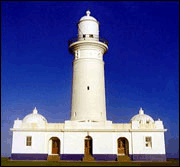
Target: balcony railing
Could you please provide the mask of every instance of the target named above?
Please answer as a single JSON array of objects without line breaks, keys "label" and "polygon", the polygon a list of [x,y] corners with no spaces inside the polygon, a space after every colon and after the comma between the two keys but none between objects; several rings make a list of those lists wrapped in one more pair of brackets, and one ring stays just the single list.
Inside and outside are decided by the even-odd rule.
[{"label": "balcony railing", "polygon": [[101,42],[107,45],[108,45],[108,41],[105,39],[93,34],[84,34],[75,38],[70,39],[68,42],[68,46],[69,46],[73,43],[79,41],[86,41],[84,40],[92,41],[96,41]]}]

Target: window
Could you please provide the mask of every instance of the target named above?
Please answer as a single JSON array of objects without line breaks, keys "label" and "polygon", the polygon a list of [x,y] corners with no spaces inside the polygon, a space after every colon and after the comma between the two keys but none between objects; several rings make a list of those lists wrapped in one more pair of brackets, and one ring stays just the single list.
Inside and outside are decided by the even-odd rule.
[{"label": "window", "polygon": [[93,34],[90,34],[89,37],[92,38],[93,38]]},{"label": "window", "polygon": [[145,146],[151,148],[152,148],[152,138],[150,137],[145,137]]},{"label": "window", "polygon": [[27,136],[26,141],[26,146],[31,146],[32,144],[32,137],[31,136]]},{"label": "window", "polygon": [[87,88],[88,91],[90,89],[88,85]]},{"label": "window", "polygon": [[80,57],[80,52],[81,51],[77,50],[75,52],[75,59],[81,58]]},{"label": "window", "polygon": [[85,38],[85,36],[87,35],[83,34],[83,38]]}]

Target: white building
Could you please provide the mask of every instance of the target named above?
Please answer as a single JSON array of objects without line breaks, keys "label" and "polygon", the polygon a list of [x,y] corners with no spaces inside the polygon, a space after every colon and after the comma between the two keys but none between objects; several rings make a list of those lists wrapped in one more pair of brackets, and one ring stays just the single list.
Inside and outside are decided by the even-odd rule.
[{"label": "white building", "polygon": [[78,39],[69,42],[69,51],[74,55],[73,68],[72,100],[71,109],[71,119],[66,121],[63,123],[48,123],[44,117],[38,113],[37,109],[35,108],[32,113],[28,115],[22,120],[18,119],[14,121],[14,125],[11,131],[13,131],[12,149],[11,160],[44,160],[54,158],[65,160],[80,160],[89,161],[94,160],[98,161],[103,160],[113,160],[126,161],[130,160],[137,161],[166,161],[165,143],[164,136],[165,129],[161,120],[154,121],[151,117],[145,114],[141,107],[139,113],[132,118],[129,123],[114,123],[106,119],[105,85],[104,80],[104,65],[103,56],[108,49],[107,42],[99,38],[99,23],[94,17],[90,16],[90,11],[86,11],[87,15],[82,17],[78,23]]}]

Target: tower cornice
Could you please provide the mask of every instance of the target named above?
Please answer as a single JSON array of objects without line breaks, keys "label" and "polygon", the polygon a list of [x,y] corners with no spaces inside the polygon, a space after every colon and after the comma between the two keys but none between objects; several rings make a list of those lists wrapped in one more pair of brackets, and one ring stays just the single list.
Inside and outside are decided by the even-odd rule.
[{"label": "tower cornice", "polygon": [[106,53],[108,49],[108,45],[105,43],[99,41],[95,41],[88,40],[84,41],[78,41],[74,42],[69,45],[69,51],[72,53],[79,48],[84,49],[82,48],[87,48],[87,45],[89,49],[90,47],[92,48],[96,47],[97,49],[97,47],[101,49],[103,52],[104,55]]}]

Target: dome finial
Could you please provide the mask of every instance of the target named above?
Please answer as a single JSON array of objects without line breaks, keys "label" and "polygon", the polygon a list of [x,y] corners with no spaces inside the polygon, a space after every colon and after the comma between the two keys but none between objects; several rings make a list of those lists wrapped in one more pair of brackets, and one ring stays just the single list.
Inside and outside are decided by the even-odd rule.
[{"label": "dome finial", "polygon": [[88,10],[86,12],[87,16],[89,16],[91,12]]},{"label": "dome finial", "polygon": [[33,114],[37,114],[38,112],[36,108],[36,106],[33,111]]},{"label": "dome finial", "polygon": [[139,114],[144,114],[144,109],[143,111],[142,106],[139,111]]}]

